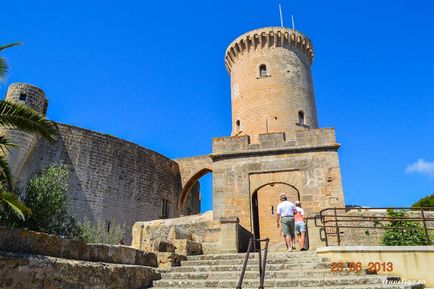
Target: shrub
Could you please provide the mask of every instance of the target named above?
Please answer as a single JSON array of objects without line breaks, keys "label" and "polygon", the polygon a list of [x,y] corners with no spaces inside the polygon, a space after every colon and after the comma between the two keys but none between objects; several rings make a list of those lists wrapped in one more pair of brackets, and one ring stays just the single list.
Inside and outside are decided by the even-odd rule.
[{"label": "shrub", "polygon": [[[389,246],[409,246],[428,245],[425,232],[422,226],[418,223],[412,221],[395,219],[389,222],[390,223],[386,226],[390,229],[386,229],[381,241],[382,245]],[[387,212],[388,217],[402,218],[407,216],[406,212],[402,210],[398,210],[388,209]]]},{"label": "shrub", "polygon": [[430,195],[425,197],[421,199],[412,205],[412,207],[416,208],[417,207],[434,207],[434,194],[432,194]]},{"label": "shrub", "polygon": [[97,243],[117,245],[120,241],[124,239],[125,233],[123,227],[115,223],[111,223],[109,229],[102,223],[93,224],[89,221],[86,220],[78,224],[79,229],[81,234],[74,239],[89,243]]}]

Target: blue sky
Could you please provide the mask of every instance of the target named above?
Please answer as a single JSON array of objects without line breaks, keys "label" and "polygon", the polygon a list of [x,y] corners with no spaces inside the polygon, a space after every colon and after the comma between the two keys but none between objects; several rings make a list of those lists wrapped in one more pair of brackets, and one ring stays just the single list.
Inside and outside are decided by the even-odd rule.
[{"label": "blue sky", "polygon": [[[3,1],[0,43],[23,41],[25,46],[10,49],[4,53],[12,67],[6,85],[0,87],[0,92],[3,96],[9,83],[20,81],[31,83],[45,89],[50,102],[47,116],[54,120],[111,134],[129,140],[173,158],[205,154],[211,152],[211,137],[230,135],[231,127],[229,78],[224,65],[224,53],[228,44],[239,35],[256,28],[279,24],[277,0],[161,1],[50,1]],[[341,144],[340,157],[346,203],[373,206],[409,206],[421,197],[434,192],[434,32],[434,1],[300,1],[281,0],[286,21],[295,14],[296,28],[311,38],[314,44],[313,75],[320,127],[336,127],[337,138]],[[204,210],[212,207],[210,176],[202,181]]]}]

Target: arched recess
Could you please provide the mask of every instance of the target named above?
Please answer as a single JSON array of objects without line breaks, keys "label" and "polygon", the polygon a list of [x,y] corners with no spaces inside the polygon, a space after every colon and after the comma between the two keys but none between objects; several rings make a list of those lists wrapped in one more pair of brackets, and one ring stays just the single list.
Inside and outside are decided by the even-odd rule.
[{"label": "arched recess", "polygon": [[270,238],[270,243],[277,243],[282,241],[276,226],[276,213],[280,195],[283,194],[287,195],[289,201],[296,202],[294,201],[300,200],[300,191],[294,186],[284,182],[270,182],[262,185],[254,190],[251,197],[252,219],[252,223],[253,231],[257,239],[258,238]]},{"label": "arched recess", "polygon": [[189,193],[193,187],[199,180],[199,179],[207,174],[212,172],[212,170],[208,168],[203,168],[197,172],[192,175],[184,185],[181,191],[178,202],[178,209],[183,209],[185,202],[186,199]]}]

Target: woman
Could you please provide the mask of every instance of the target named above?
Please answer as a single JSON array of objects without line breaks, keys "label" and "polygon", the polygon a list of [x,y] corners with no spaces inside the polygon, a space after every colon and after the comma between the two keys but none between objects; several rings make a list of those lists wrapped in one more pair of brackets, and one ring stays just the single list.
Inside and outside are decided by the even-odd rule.
[{"label": "woman", "polygon": [[301,204],[300,200],[295,202],[296,207],[294,219],[295,219],[295,231],[298,237],[299,244],[300,248],[300,251],[304,251],[306,250],[304,247],[305,239],[306,227],[304,218],[305,214],[304,213],[304,208],[303,210]]}]

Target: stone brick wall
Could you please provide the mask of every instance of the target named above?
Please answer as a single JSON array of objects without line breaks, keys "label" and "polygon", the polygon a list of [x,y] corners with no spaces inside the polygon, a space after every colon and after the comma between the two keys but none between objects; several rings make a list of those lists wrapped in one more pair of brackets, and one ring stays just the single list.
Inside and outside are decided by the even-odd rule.
[{"label": "stone brick wall", "polygon": [[139,289],[151,287],[153,280],[160,279],[161,273],[155,268],[158,266],[156,253],[149,253],[124,246],[111,246],[100,244],[87,244],[65,239],[59,237],[37,232],[0,227],[0,288],[105,288],[110,289],[120,288]]},{"label": "stone brick wall", "polygon": [[179,210],[177,205],[181,189],[181,181],[178,164],[160,154],[127,141],[111,136],[84,129],[63,124],[58,124],[59,138],[53,145],[42,138],[34,148],[27,160],[20,174],[18,180],[21,185],[25,184],[31,176],[52,164],[64,163],[70,168],[71,174],[68,193],[69,208],[73,215],[79,218],[108,223],[114,222],[126,226],[126,243],[131,241],[130,230],[135,221],[154,220],[162,217],[162,199],[169,200],[169,217],[198,213],[200,209],[199,191],[197,186],[187,197],[186,206]]},{"label": "stone brick wall", "polygon": [[[346,212],[344,211],[338,211],[338,215],[342,215],[346,217],[338,217],[340,227],[341,226],[360,227],[362,228],[339,228],[341,246],[380,246],[382,237],[387,230],[379,228],[382,226],[388,227],[389,221],[373,221],[377,218],[387,216],[387,211],[383,209],[371,210],[373,209],[354,208]],[[327,214],[331,216],[325,219],[328,221],[327,226],[333,226],[325,229],[329,232],[328,239],[329,246],[338,246],[337,238],[333,213],[333,211],[328,211]],[[325,233],[320,234],[315,233],[311,241],[311,245],[316,248],[317,247],[325,246]],[[408,217],[421,218],[420,211],[408,212]],[[425,218],[434,218],[434,212],[425,211]],[[427,221],[426,224],[428,229],[434,229],[434,221]],[[316,228],[313,221],[310,224],[309,233],[313,230],[320,230]],[[364,217],[364,222],[355,221],[362,217]],[[434,231],[430,230],[431,236],[434,236]],[[417,222],[418,224],[422,226],[422,222]],[[368,227],[377,227],[375,228],[366,228]]]},{"label": "stone brick wall", "polygon": [[[231,76],[232,106],[232,135],[249,135],[255,144],[258,140],[258,134],[285,131],[306,128],[318,128],[317,115],[312,82],[311,67],[313,52],[311,41],[301,33],[287,28],[277,27],[268,27],[251,31],[241,36],[229,45],[226,54],[226,64]],[[260,73],[261,65],[266,67],[266,72]],[[303,113],[304,120],[300,122],[299,112]]]}]

